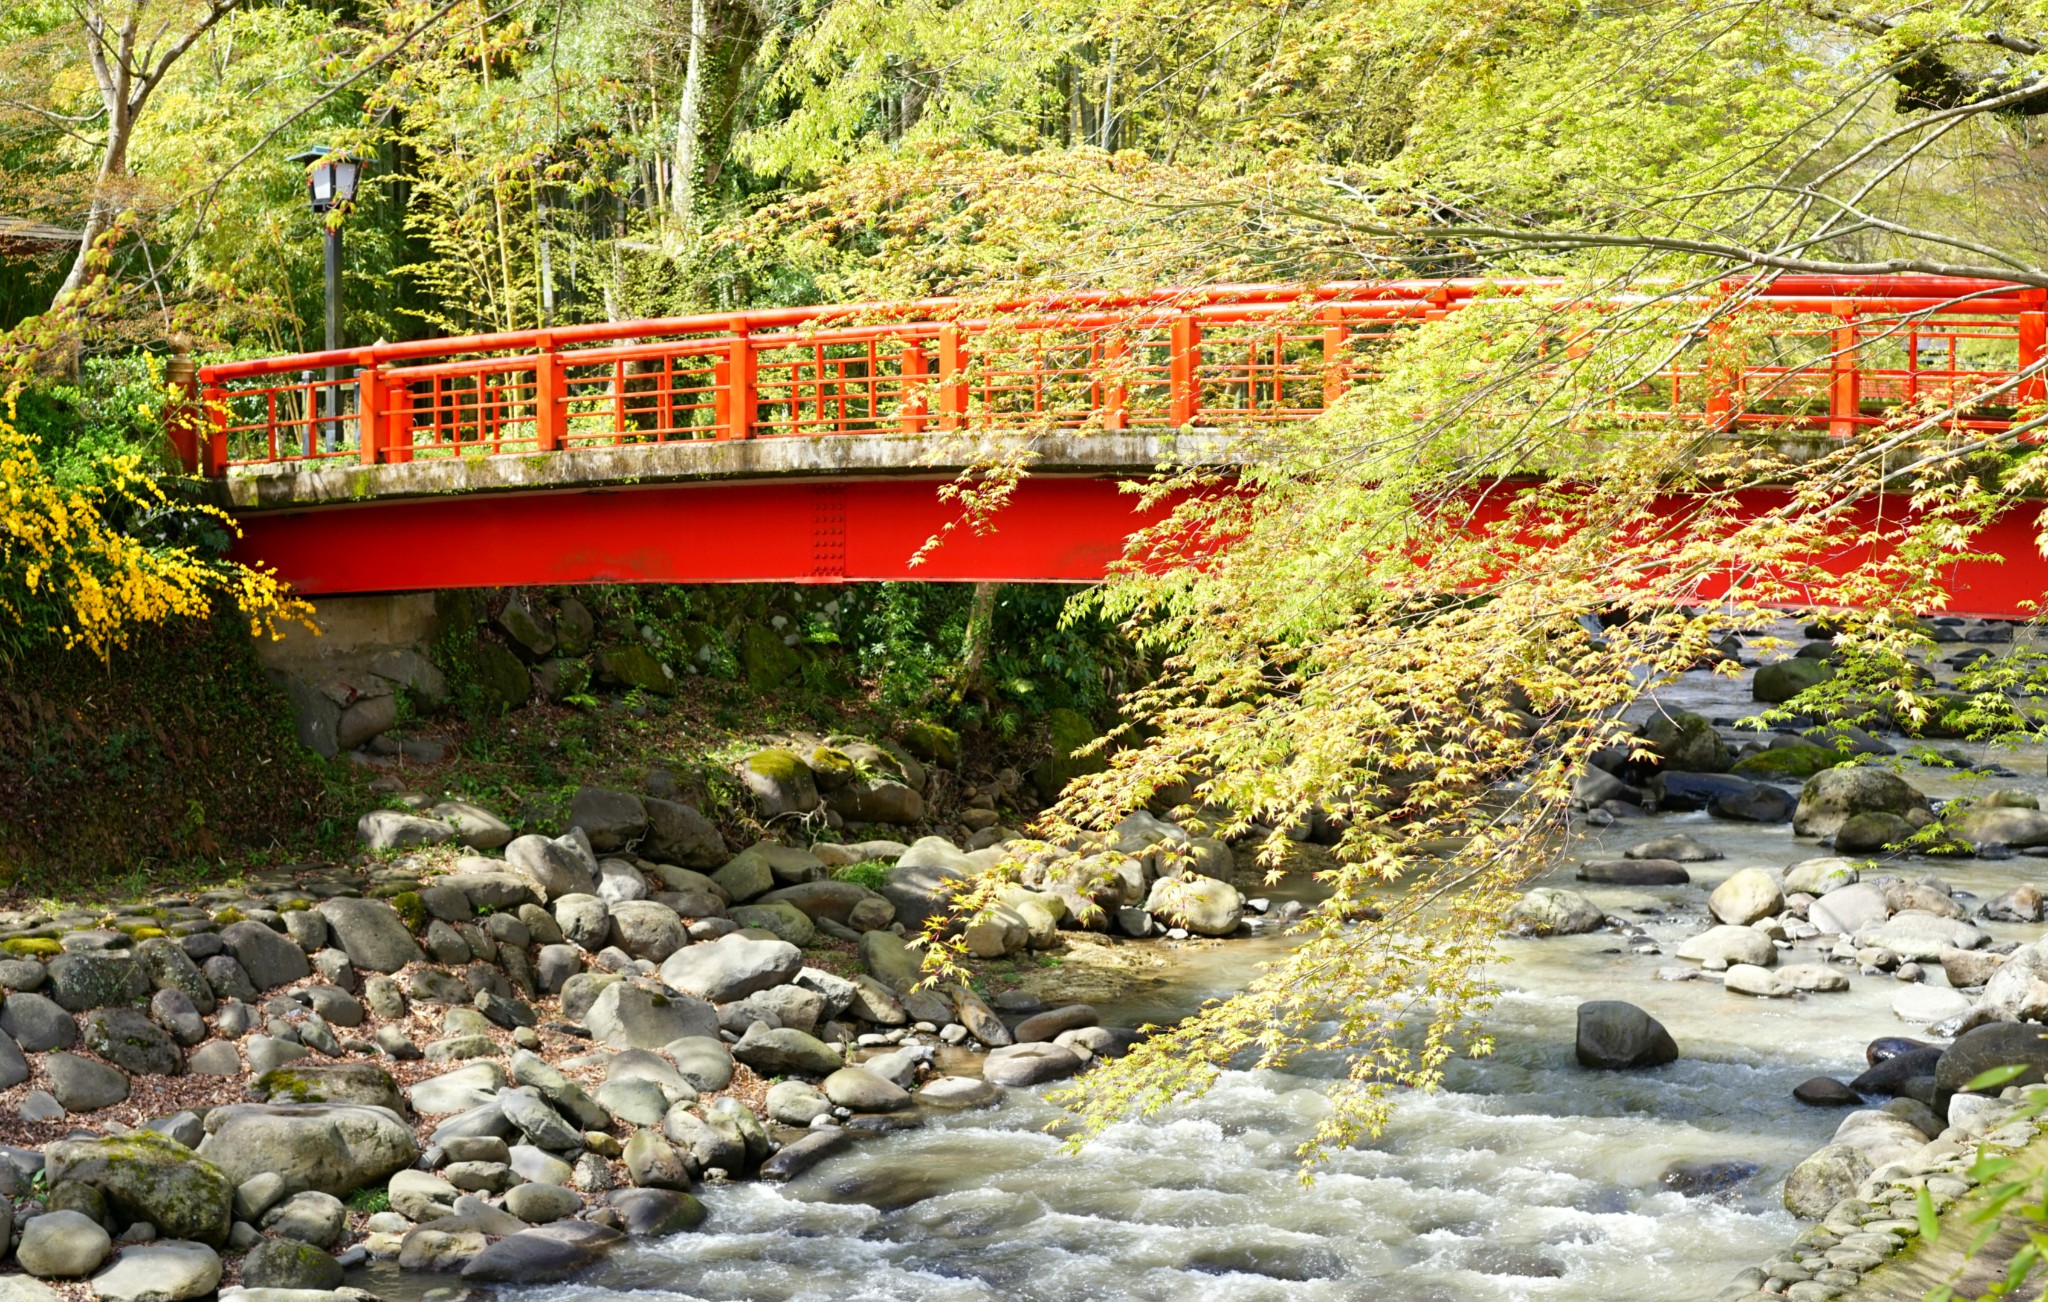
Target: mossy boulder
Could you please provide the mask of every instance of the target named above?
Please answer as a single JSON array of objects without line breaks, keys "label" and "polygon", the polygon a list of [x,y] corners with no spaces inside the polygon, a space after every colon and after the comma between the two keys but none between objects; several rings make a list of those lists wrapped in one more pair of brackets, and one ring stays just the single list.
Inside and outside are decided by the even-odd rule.
[{"label": "mossy boulder", "polygon": [[1082,755],[1075,753],[1096,739],[1098,731],[1086,716],[1070,708],[1061,707],[1048,711],[1047,720],[1051,754],[1033,770],[1033,782],[1042,799],[1054,800],[1071,780],[1078,776],[1103,770],[1107,761],[1099,754]]},{"label": "mossy boulder", "polygon": [[1760,778],[1807,778],[1845,762],[1849,757],[1842,752],[1821,746],[1801,744],[1773,748],[1742,758],[1734,763],[1731,771],[1738,775]]},{"label": "mossy boulder", "polygon": [[906,720],[899,725],[897,731],[903,746],[914,756],[926,762],[948,766],[957,765],[959,756],[959,735],[951,728],[926,720]]},{"label": "mossy boulder", "polygon": [[815,775],[802,758],[788,748],[772,747],[750,754],[740,765],[740,778],[757,800],[764,818],[772,818],[791,813],[807,813],[819,807],[820,801]]},{"label": "mossy boulder", "polygon": [[1643,727],[1643,735],[1660,758],[1663,767],[1673,771],[1715,773],[1728,771],[1732,757],[1710,721],[1695,713],[1681,711],[1674,714],[1659,713],[1652,716]]},{"label": "mossy boulder", "polygon": [[407,928],[416,934],[428,925],[429,912],[421,895],[415,890],[403,890],[392,896],[389,902]]},{"label": "mossy boulder", "polygon": [[234,1184],[222,1169],[168,1137],[144,1130],[119,1136],[58,1141],[44,1151],[49,1182],[77,1181],[98,1188],[121,1221],[151,1223],[163,1238],[200,1241],[216,1247],[225,1244],[231,1223]]},{"label": "mossy boulder", "polygon": [[62,952],[61,944],[57,939],[49,937],[15,937],[0,942],[0,951],[10,957],[21,958],[46,958],[54,956]]},{"label": "mossy boulder", "polygon": [[815,747],[807,762],[819,789],[827,792],[837,790],[857,780],[859,776],[858,768],[852,758],[842,751],[826,746]]},{"label": "mossy boulder", "polygon": [[507,602],[497,620],[499,627],[515,642],[536,657],[545,655],[556,647],[557,639],[553,622],[544,609],[539,608],[524,594],[514,594]]},{"label": "mossy boulder", "polygon": [[768,627],[752,623],[743,629],[739,639],[737,649],[739,665],[744,679],[757,693],[777,690],[798,677],[802,668],[802,658],[794,649],[784,644],[781,636]]},{"label": "mossy boulder", "polygon": [[507,710],[521,706],[532,692],[531,677],[524,663],[511,651],[495,643],[479,642],[474,659],[477,686],[485,702],[494,709]]},{"label": "mossy boulder", "polygon": [[596,623],[589,609],[575,597],[565,597],[558,603],[553,625],[559,654],[572,657],[586,654],[594,643]]},{"label": "mossy boulder", "polygon": [[659,660],[643,647],[628,644],[608,648],[597,653],[596,666],[598,678],[608,684],[664,695],[672,694],[675,690],[672,679]]},{"label": "mossy boulder", "polygon": [[1807,690],[1834,677],[1834,667],[1821,659],[1795,658],[1761,666],[1756,670],[1752,684],[1752,696],[1757,702],[1775,704],[1787,702]]},{"label": "mossy boulder", "polygon": [[549,701],[560,701],[569,696],[580,693],[589,686],[591,676],[589,668],[582,660],[558,657],[545,660],[534,668],[532,675],[535,688]]},{"label": "mossy boulder", "polygon": [[281,1103],[346,1103],[387,1108],[401,1117],[410,1114],[402,1093],[389,1073],[373,1062],[322,1063],[297,1061],[260,1075],[253,1084],[251,1093],[261,1101]]}]

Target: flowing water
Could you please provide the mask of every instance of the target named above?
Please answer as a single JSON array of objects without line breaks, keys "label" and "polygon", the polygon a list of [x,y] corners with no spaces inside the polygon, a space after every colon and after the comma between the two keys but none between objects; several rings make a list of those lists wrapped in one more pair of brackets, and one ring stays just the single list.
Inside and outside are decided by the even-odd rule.
[{"label": "flowing water", "polygon": [[[1684,829],[1727,851],[1726,860],[1695,866],[1691,889],[1587,888],[1609,913],[1638,915],[1665,955],[1633,955],[1615,933],[1503,943],[1498,973],[1508,989],[1488,1021],[1498,1049],[1489,1059],[1454,1063],[1442,1093],[1404,1098],[1386,1136],[1334,1155],[1304,1187],[1295,1152],[1325,1110],[1335,1064],[1227,1074],[1209,1096],[1152,1119],[1122,1124],[1075,1156],[1042,1130],[1055,1112],[1032,1092],[1012,1091],[1000,1108],[935,1117],[922,1129],[864,1140],[790,1185],[743,1184],[704,1191],[710,1215],[702,1231],[621,1252],[596,1275],[574,1284],[514,1291],[525,1302],[597,1302],[601,1299],[1381,1299],[1387,1302],[1582,1299],[1676,1302],[1714,1297],[1739,1267],[1761,1260],[1798,1229],[1777,1198],[1786,1171],[1830,1136],[1842,1113],[1799,1106],[1789,1090],[1811,1074],[1855,1075],[1870,1038],[1915,1032],[1891,1016],[1892,978],[1853,976],[1850,992],[1758,1002],[1704,981],[1657,981],[1679,941],[1703,926],[1705,891],[1744,865],[1780,866],[1823,852],[1789,832],[1682,815],[1624,822],[1598,832],[1582,850],[1610,854],[1643,837]],[[1678,1064],[1644,1073],[1588,1073],[1573,1062],[1574,1009],[1585,998],[1627,998],[1663,1020],[1683,1050]],[[1235,988],[1283,942],[1263,937],[1180,955],[1172,986],[1183,1009]],[[1902,866],[1912,876],[1931,869],[1982,899],[2038,874],[2039,860]],[[1714,1196],[1683,1196],[1660,1179],[1672,1162],[1705,1159],[1754,1163],[1756,1172]],[[1746,689],[1692,674],[1667,696],[1711,716],[1745,714]],[[1909,771],[1908,778],[1938,798],[1967,789],[1953,778]],[[1168,1010],[1108,1006],[1104,1021],[1134,1025]],[[2042,928],[1989,925],[1995,939],[2032,939]],[[2044,790],[2036,755],[2030,778],[2002,784]],[[1811,944],[1787,960],[1813,961]]]}]

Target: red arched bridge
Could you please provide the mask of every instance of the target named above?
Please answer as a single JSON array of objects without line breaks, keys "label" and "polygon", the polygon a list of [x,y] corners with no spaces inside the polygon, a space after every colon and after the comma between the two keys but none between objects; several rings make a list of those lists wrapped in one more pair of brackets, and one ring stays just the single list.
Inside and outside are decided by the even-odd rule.
[{"label": "red arched bridge", "polygon": [[[1371,381],[1373,348],[1488,294],[1526,292],[1537,285],[1450,280],[1081,294],[997,307],[937,300],[623,322],[365,347],[202,367],[200,417],[173,432],[189,464],[219,479],[245,532],[238,556],[268,564],[307,595],[572,582],[1096,580],[1146,519],[1118,485],[1166,458],[1229,463],[1232,430],[1315,417],[1352,385]],[[2038,369],[2048,348],[2048,292],[1997,282],[1921,277],[1857,279],[1788,276],[1735,287],[1733,320],[1760,311],[1762,346],[1739,367],[1710,366],[1699,347],[1682,345],[1630,402],[1631,417],[1818,442],[1934,404],[1964,404],[1949,423],[1979,430],[2009,427],[2016,408],[2043,399]],[[1956,611],[1996,616],[2027,612],[2043,586],[2032,580],[2033,522],[2010,516],[1978,543],[2016,563],[1961,565],[1948,581]],[[938,491],[964,467],[1007,440],[1030,443],[1033,466],[990,532],[956,531],[920,565],[911,557],[960,511]]]}]

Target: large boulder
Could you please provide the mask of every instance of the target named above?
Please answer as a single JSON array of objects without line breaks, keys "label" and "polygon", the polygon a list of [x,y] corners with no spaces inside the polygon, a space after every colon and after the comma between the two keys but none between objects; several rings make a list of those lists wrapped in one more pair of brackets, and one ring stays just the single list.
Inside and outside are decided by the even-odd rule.
[{"label": "large boulder", "polygon": [[1580,934],[1598,929],[1604,922],[1604,915],[1598,907],[1577,892],[1555,888],[1536,888],[1526,893],[1509,911],[1507,918],[1509,926],[1517,931],[1540,936]]},{"label": "large boulder", "polygon": [[1242,920],[1245,909],[1243,897],[1231,883],[1204,876],[1186,877],[1163,876],[1155,881],[1145,904],[1147,911],[1171,924],[1180,926],[1197,935],[1217,937],[1233,934]]},{"label": "large boulder", "polygon": [[1997,1067],[2024,1067],[2023,1073],[1988,1089],[1994,1095],[2005,1087],[2038,1084],[2048,1077],[2048,1034],[2048,1028],[2032,1024],[2001,1022],[1977,1027],[1960,1036],[1942,1055],[1935,1070],[1936,1084],[1945,1091],[1962,1091],[1974,1078]]},{"label": "large boulder", "polygon": [[383,900],[354,897],[338,897],[322,902],[317,908],[354,968],[383,973],[395,972],[411,963],[421,961],[423,956],[409,929],[393,907]]},{"label": "large boulder", "polygon": [[1777,882],[1764,870],[1752,867],[1739,870],[1721,883],[1709,896],[1708,907],[1713,916],[1723,923],[1736,926],[1746,926],[1762,918],[1773,916],[1784,910],[1784,896]]},{"label": "large boulder", "polygon": [[611,934],[614,942],[630,956],[660,963],[688,943],[688,937],[676,912],[665,905],[649,900],[615,903],[609,908]]},{"label": "large boulder", "polygon": [[849,822],[909,825],[921,822],[925,818],[926,807],[922,795],[904,783],[890,778],[859,780],[825,794],[826,807]]},{"label": "large boulder", "polygon": [[763,1022],[755,1022],[732,1048],[732,1056],[765,1077],[794,1072],[822,1077],[838,1070],[845,1064],[834,1050],[815,1037],[791,1028],[770,1028]]},{"label": "large boulder", "polygon": [[1871,942],[1910,960],[1938,960],[1944,949],[1973,950],[1986,944],[1989,938],[1985,933],[1966,922],[1916,910],[1907,910],[1895,915],[1876,930]]},{"label": "large boulder", "polygon": [[898,920],[909,930],[920,930],[931,915],[943,913],[949,908],[954,892],[974,871],[974,864],[967,854],[942,837],[930,836],[914,842],[889,871],[880,892],[896,907]]},{"label": "large boulder", "polygon": [[727,853],[724,841],[715,824],[694,807],[680,802],[646,796],[641,802],[647,819],[646,837],[640,849],[645,856],[658,862],[674,864],[693,869],[715,868],[726,861]]},{"label": "large boulder", "polygon": [[1854,815],[1873,812],[1891,813],[1903,817],[1928,810],[1927,798],[1895,774],[1874,767],[1837,767],[1815,775],[1804,784],[1792,820],[1797,836],[1831,837]]},{"label": "large boulder", "polygon": [[303,949],[286,936],[253,919],[232,923],[219,933],[226,952],[236,960],[258,990],[265,990],[302,980],[311,975],[312,967]]},{"label": "large boulder", "polygon": [[236,1186],[265,1171],[283,1177],[287,1195],[313,1189],[343,1198],[412,1165],[421,1153],[412,1129],[392,1113],[379,1108],[330,1104],[245,1104],[216,1108],[207,1114],[199,1155],[216,1164]]},{"label": "large boulder", "polygon": [[1759,666],[1752,681],[1753,699],[1760,703],[1780,704],[1791,700],[1802,692],[1832,678],[1835,669],[1823,660],[1801,657]]},{"label": "large boulder", "polygon": [[546,902],[568,894],[596,894],[598,868],[591,844],[581,829],[572,827],[566,835],[552,839],[537,835],[522,836],[507,844],[505,855],[507,865],[533,883]]},{"label": "large boulder", "polygon": [[446,821],[399,810],[377,809],[363,814],[359,819],[357,827],[359,838],[367,848],[372,850],[395,849],[445,844],[455,839],[457,830]]},{"label": "large boulder", "polygon": [[1974,845],[1997,844],[2020,848],[2048,845],[2048,812],[2031,809],[1979,805],[1963,810],[1960,815],[1946,820],[1947,827],[1955,836]]},{"label": "large boulder", "polygon": [[1086,1065],[1086,1059],[1069,1047],[1051,1043],[1035,1042],[1001,1047],[991,1050],[983,1064],[983,1077],[986,1082],[1000,1086],[1025,1087],[1071,1076]]},{"label": "large boulder", "polygon": [[47,964],[44,988],[55,1002],[72,1013],[138,1002],[149,994],[150,982],[145,969],[125,955],[94,952],[56,954]]},{"label": "large boulder", "polygon": [[176,1141],[148,1130],[137,1130],[122,1136],[58,1141],[45,1149],[45,1167],[50,1185],[74,1180],[98,1188],[112,1209],[124,1222],[147,1222],[168,1238],[195,1240],[216,1246],[225,1244],[231,1223],[234,1185],[218,1166]]},{"label": "large boulder", "polygon": [[91,1285],[99,1302],[182,1302],[214,1296],[224,1269],[219,1255],[204,1243],[173,1239],[125,1246],[118,1260],[92,1277]]},{"label": "large boulder", "polygon": [[1715,962],[1726,965],[1747,964],[1758,966],[1770,966],[1776,963],[1776,950],[1771,940],[1761,932],[1746,926],[1720,925],[1684,941],[1676,951],[1677,957],[1698,962]]},{"label": "large boulder", "polygon": [[1782,1196],[1785,1208],[1801,1219],[1818,1220],[1825,1218],[1836,1204],[1854,1195],[1858,1187],[1871,1170],[1868,1160],[1853,1146],[1838,1143],[1828,1145],[1801,1161],[1787,1177]]},{"label": "large boulder", "polygon": [[1679,1050],[1667,1030],[1644,1010],[1622,1001],[1605,1000],[1582,1003],[1577,1010],[1576,1058],[1582,1067],[1603,1070],[1620,1070],[1657,1067],[1677,1060]]},{"label": "large boulder", "polygon": [[28,1274],[41,1278],[73,1279],[89,1275],[105,1261],[111,1250],[111,1239],[105,1229],[83,1213],[73,1210],[55,1210],[26,1221],[16,1251],[16,1261]]},{"label": "large boulder", "polygon": [[1800,861],[1788,867],[1785,874],[1783,889],[1787,894],[1801,893],[1821,897],[1859,882],[1859,870],[1851,861],[1838,857],[1819,857]]},{"label": "large boulder", "polygon": [[716,1004],[727,1003],[794,980],[803,967],[802,950],[786,941],[756,938],[734,933],[710,942],[690,945],[671,955],[661,966],[661,979],[671,987]]},{"label": "large boulder", "polygon": [[1662,772],[1652,779],[1650,791],[1657,808],[1663,812],[1687,812],[1711,809],[1717,800],[1749,796],[1757,790],[1759,785],[1733,775],[1675,772]]},{"label": "large boulder", "polygon": [[826,879],[779,888],[759,897],[756,902],[763,905],[786,904],[798,909],[814,922],[824,919],[860,930],[871,930],[876,925],[885,926],[894,919],[895,909],[885,898],[854,882]]},{"label": "large boulder", "polygon": [[1831,891],[1823,898],[1815,900],[1808,908],[1808,920],[1823,934],[1855,935],[1866,928],[1883,924],[1889,913],[1888,901],[1882,888],[1872,883],[1856,882]]},{"label": "large boulder", "polygon": [[184,1056],[177,1042],[138,1008],[101,1008],[86,1014],[81,1020],[82,1037],[85,1047],[98,1056],[133,1075],[175,1075],[183,1072]]},{"label": "large boulder", "polygon": [[789,814],[807,814],[820,807],[820,797],[812,770],[798,754],[786,748],[772,747],[751,754],[740,764],[740,776],[743,783],[754,796],[765,820]]},{"label": "large boulder", "polygon": [[590,1006],[584,1018],[594,1038],[615,1049],[658,1050],[679,1038],[699,1036],[716,1037],[719,1030],[717,1012],[708,1001],[686,995],[659,995],[627,982],[618,982],[605,987]]},{"label": "large boulder", "polygon": [[2015,1022],[2048,1020],[2048,956],[2037,943],[2015,951],[1988,979],[1978,1004],[2000,1018]]},{"label": "large boulder", "polygon": [[583,830],[593,851],[602,853],[621,850],[644,837],[649,829],[650,818],[641,798],[631,793],[590,787],[577,789],[572,798],[568,821],[571,826]]},{"label": "large boulder", "polygon": [[462,1279],[474,1284],[549,1284],[564,1281],[599,1263],[609,1251],[626,1237],[619,1231],[592,1222],[569,1220],[525,1230],[495,1241],[462,1266]]},{"label": "large boulder", "polygon": [[1710,722],[1700,715],[1681,711],[1674,714],[1655,713],[1641,728],[1644,736],[1666,770],[1705,773],[1727,772],[1733,756]]}]

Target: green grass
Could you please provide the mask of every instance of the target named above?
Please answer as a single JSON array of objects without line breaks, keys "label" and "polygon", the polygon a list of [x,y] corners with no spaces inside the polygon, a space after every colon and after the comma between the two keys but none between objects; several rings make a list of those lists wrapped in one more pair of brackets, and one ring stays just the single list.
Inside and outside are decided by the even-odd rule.
[{"label": "green grass", "polygon": [[830,875],[836,880],[852,882],[872,891],[879,892],[887,880],[889,864],[881,860],[870,860],[833,869]]}]

